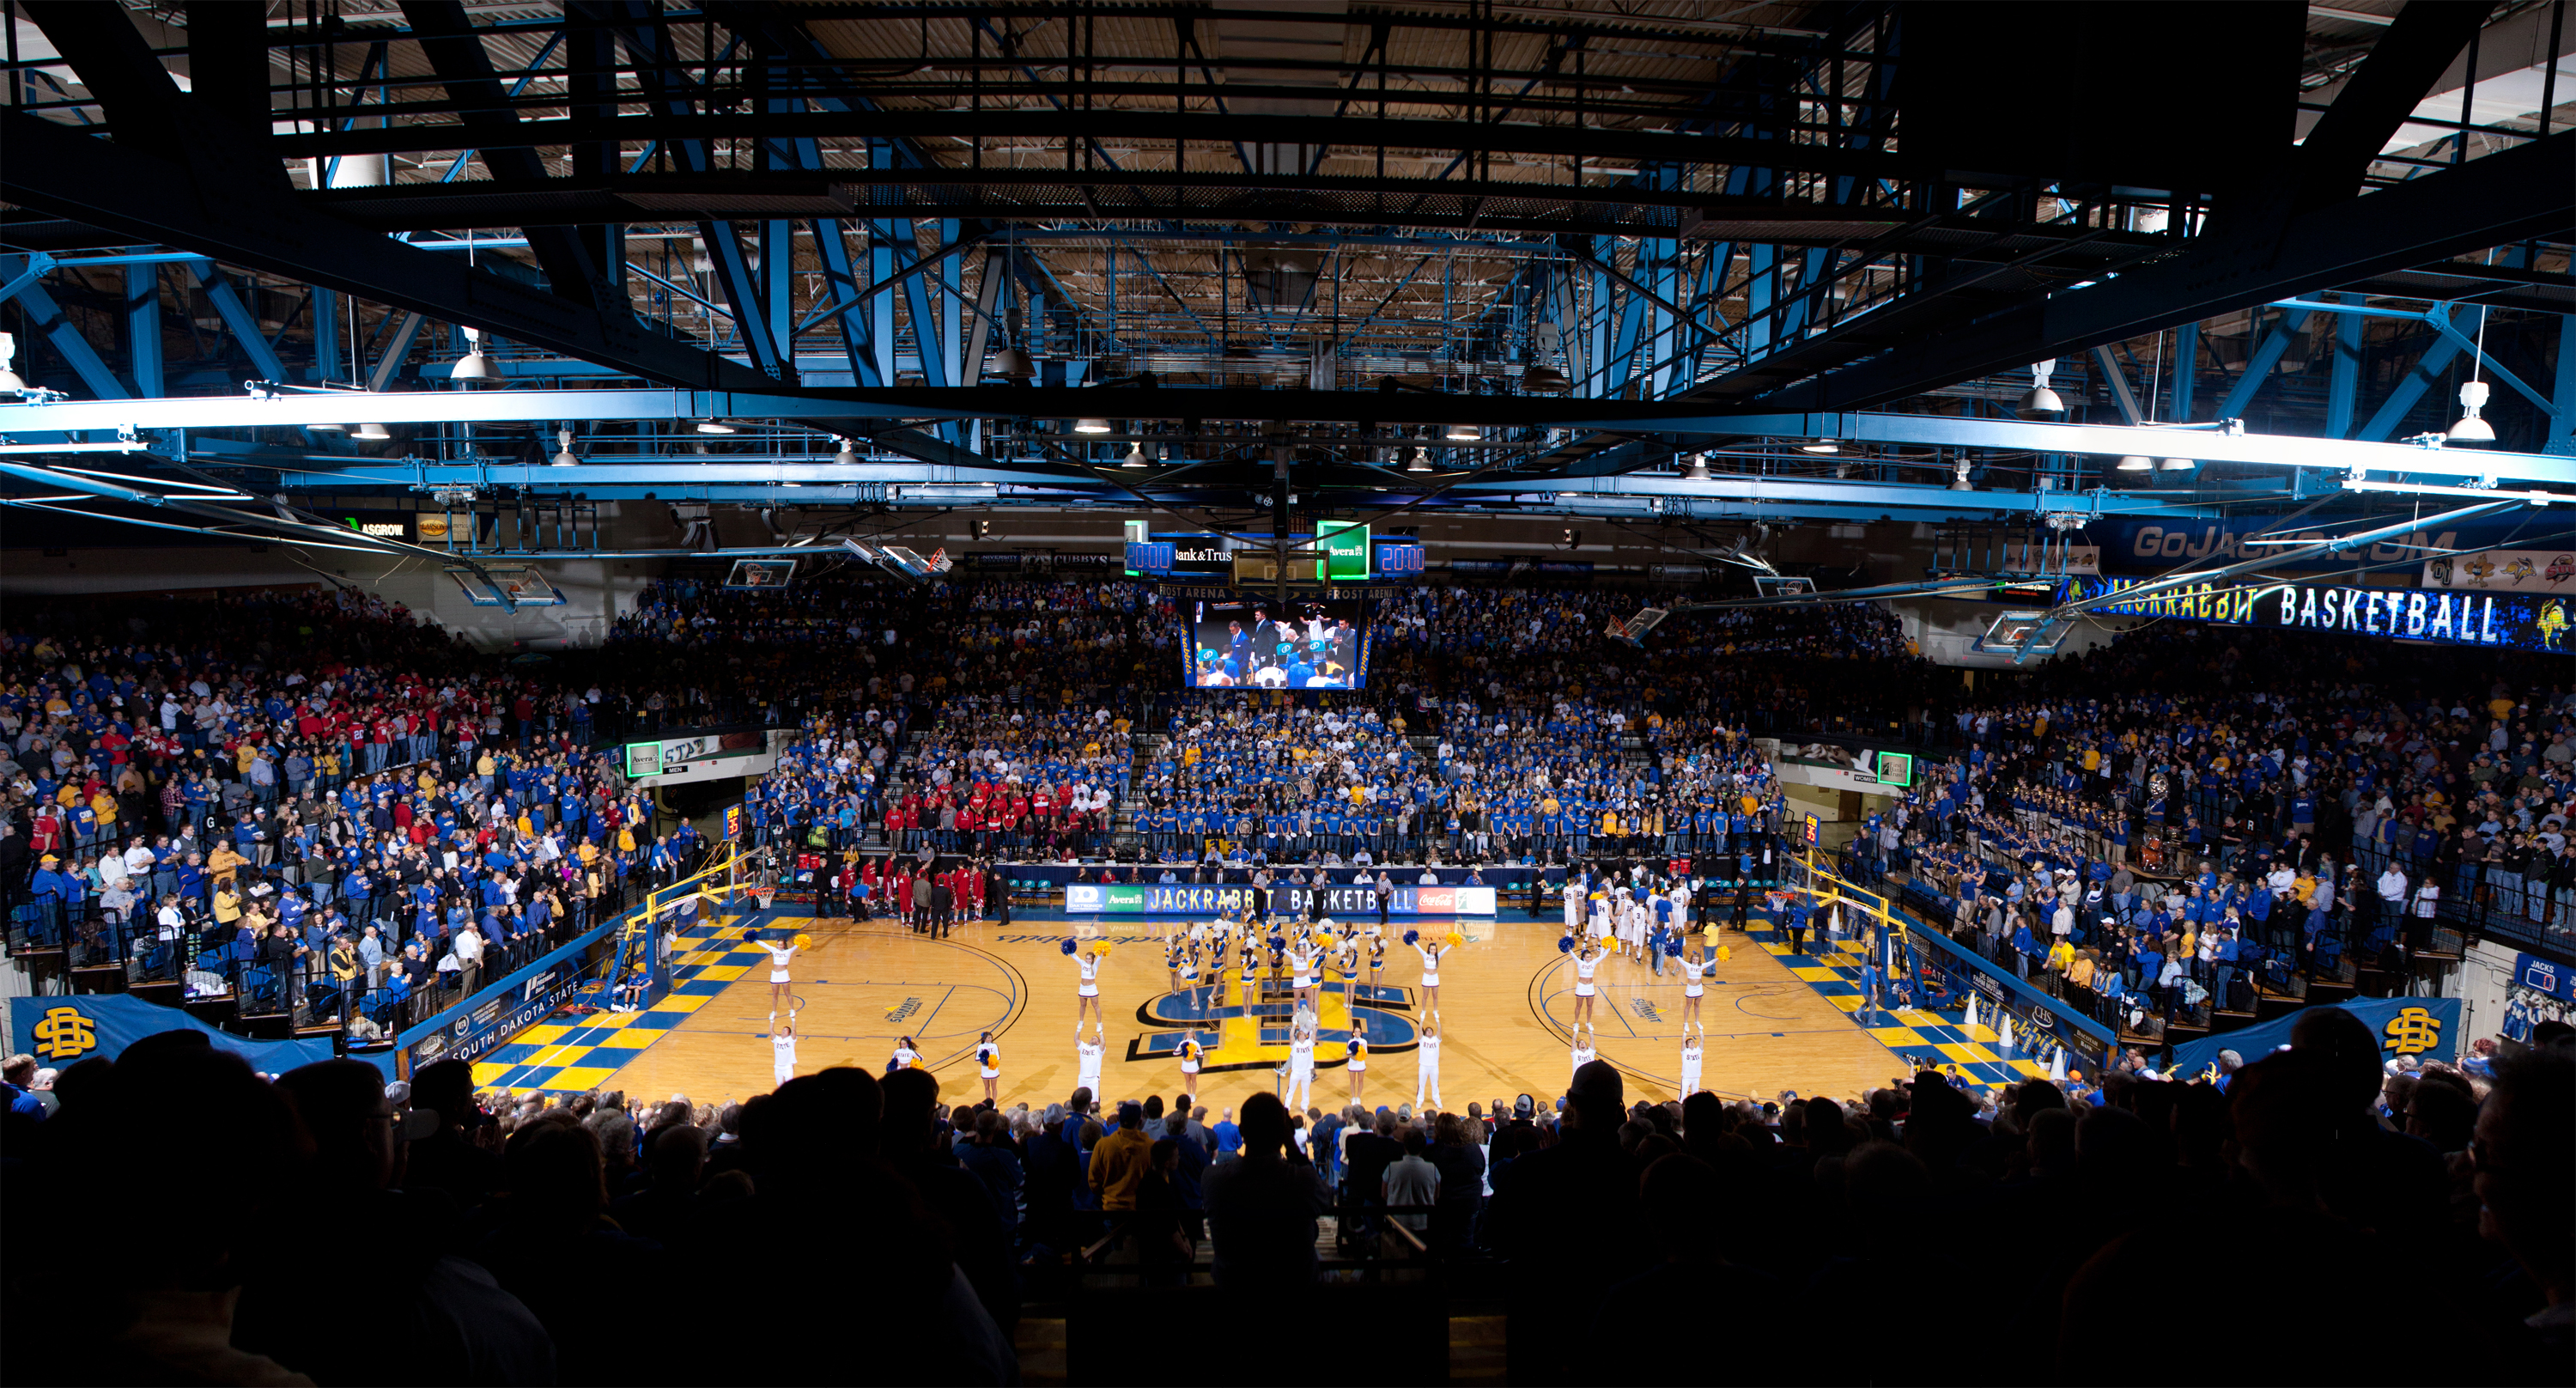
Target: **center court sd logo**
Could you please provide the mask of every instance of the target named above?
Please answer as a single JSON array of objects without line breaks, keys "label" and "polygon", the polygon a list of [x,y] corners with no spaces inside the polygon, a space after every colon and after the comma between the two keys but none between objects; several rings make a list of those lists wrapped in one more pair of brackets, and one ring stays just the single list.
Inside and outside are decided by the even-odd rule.
[{"label": "center court sd logo", "polygon": [[31,1029],[37,1053],[50,1060],[61,1061],[74,1059],[97,1047],[94,1022],[72,1007],[56,1007],[48,1010]]}]

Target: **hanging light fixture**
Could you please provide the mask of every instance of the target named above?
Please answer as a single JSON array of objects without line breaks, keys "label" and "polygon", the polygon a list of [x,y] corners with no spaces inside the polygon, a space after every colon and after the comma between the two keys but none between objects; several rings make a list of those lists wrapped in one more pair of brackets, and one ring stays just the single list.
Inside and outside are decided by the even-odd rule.
[{"label": "hanging light fixture", "polygon": [[1973,489],[1970,479],[1971,464],[1964,459],[1955,464],[1954,479],[1949,489],[1955,491],[1969,491]]},{"label": "hanging light fixture", "polygon": [[1481,442],[1481,427],[1473,424],[1456,423],[1447,426],[1444,435],[1445,440],[1452,442]]},{"label": "hanging light fixture", "polygon": [[695,432],[707,435],[730,435],[738,432],[734,426],[719,420],[700,420],[695,425]]},{"label": "hanging light fixture", "polygon": [[2186,457],[2166,457],[2161,462],[2161,467],[2164,471],[2173,472],[2190,471],[2196,468],[2197,464],[2196,460]]},{"label": "hanging light fixture", "polygon": [[1522,389],[1528,393],[1563,393],[1571,388],[1572,382],[1563,372],[1554,366],[1532,363],[1525,369],[1522,380]]},{"label": "hanging light fixture", "polygon": [[1104,435],[1112,431],[1108,419],[1095,417],[1085,417],[1077,420],[1072,428],[1074,433],[1086,435]]},{"label": "hanging light fixture", "polygon": [[847,437],[835,436],[837,448],[833,461],[836,465],[846,467],[856,466],[860,460],[855,452],[852,441]]},{"label": "hanging light fixture", "polygon": [[1409,473],[1431,473],[1434,469],[1426,449],[1415,447],[1410,452],[1410,459],[1405,470]]},{"label": "hanging light fixture", "polygon": [[1705,453],[1692,455],[1685,472],[1685,480],[1700,482],[1711,481],[1711,474]]},{"label": "hanging light fixture", "polygon": [[1828,439],[1820,439],[1800,446],[1800,451],[1815,454],[1834,454],[1839,452],[1838,442]]},{"label": "hanging light fixture", "polygon": [[378,442],[391,440],[392,436],[381,423],[370,423],[359,424],[351,436],[356,441]]},{"label": "hanging light fixture", "polygon": [[1035,365],[1028,353],[1017,347],[1004,347],[992,354],[988,366],[988,374],[1015,381],[1031,379],[1036,373]]},{"label": "hanging light fixture", "polygon": [[468,343],[468,352],[451,369],[451,379],[462,381],[485,381],[493,379],[495,374],[483,349],[481,330],[471,327],[463,327],[462,331]]},{"label": "hanging light fixture", "polygon": [[2024,394],[2017,409],[2022,418],[2031,419],[2064,415],[2068,410],[2059,395],[2050,388],[2049,384],[2056,362],[2054,358],[2032,364],[2033,388]]},{"label": "hanging light fixture", "polygon": [[1122,467],[1128,469],[1142,469],[1150,466],[1151,460],[1140,441],[1134,444],[1122,463]]},{"label": "hanging light fixture", "polygon": [[2155,465],[2152,459],[2141,455],[2127,455],[2120,458],[2115,469],[2120,472],[2146,472],[2154,470]]},{"label": "hanging light fixture", "polygon": [[579,459],[572,450],[575,436],[574,431],[570,429],[558,430],[559,450],[552,460],[552,465],[559,467],[573,467],[578,465]]},{"label": "hanging light fixture", "polygon": [[2464,411],[2462,418],[2449,429],[2446,437],[2448,443],[2475,446],[2495,443],[2497,436],[2492,425],[2481,417],[2481,412],[2491,395],[2491,386],[2482,380],[2472,380],[2461,385],[2458,397]]}]

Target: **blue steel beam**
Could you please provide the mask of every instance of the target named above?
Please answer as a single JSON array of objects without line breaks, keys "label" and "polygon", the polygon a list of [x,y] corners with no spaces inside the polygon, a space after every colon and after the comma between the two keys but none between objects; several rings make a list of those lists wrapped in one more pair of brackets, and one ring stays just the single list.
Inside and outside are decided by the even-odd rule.
[{"label": "blue steel beam", "polygon": [[2544,452],[2555,455],[2576,454],[2576,315],[2561,315],[2556,358],[2554,394],[2559,407],[2550,415],[2545,434]]},{"label": "blue steel beam", "polygon": [[159,298],[159,265],[155,263],[128,263],[122,268],[126,294],[125,313],[129,367],[136,394],[152,397],[166,395],[162,330],[163,326]]},{"label": "blue steel beam", "polygon": [[0,256],[0,303],[15,299],[37,330],[45,335],[90,390],[102,400],[127,398],[128,391],[40,283],[41,276],[52,266],[51,258],[38,253],[22,256]]},{"label": "blue steel beam", "polygon": [[2350,434],[2357,408],[2364,321],[2360,315],[2339,314],[2334,321],[2332,356],[2324,431],[2329,438],[2344,438]]},{"label": "blue steel beam", "polygon": [[2302,330],[2309,314],[2306,308],[2292,308],[2285,311],[2269,333],[2250,356],[2237,383],[2218,408],[2216,417],[2221,419],[2240,418],[2262,385],[2266,383],[2290,345],[2291,338]]},{"label": "blue steel beam", "polygon": [[283,363],[260,330],[257,318],[242,301],[229,280],[210,260],[189,261],[189,269],[204,289],[220,317],[245,350],[262,379],[283,383],[292,380]]},{"label": "blue steel beam", "polygon": [[2428,346],[2413,366],[2357,435],[2359,441],[2378,442],[2388,439],[2430,388],[2442,379],[2451,361],[2460,350],[2455,339],[2439,338]]}]

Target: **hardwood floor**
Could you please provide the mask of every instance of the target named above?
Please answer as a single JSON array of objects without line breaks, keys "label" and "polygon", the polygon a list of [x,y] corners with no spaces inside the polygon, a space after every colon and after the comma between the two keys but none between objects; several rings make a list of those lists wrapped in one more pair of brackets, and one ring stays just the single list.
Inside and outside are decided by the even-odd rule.
[{"label": "hardwood floor", "polygon": [[[1004,1103],[1061,1101],[1076,1086],[1075,967],[1059,946],[1072,928],[1060,920],[970,924],[935,942],[888,923],[775,916],[766,925],[802,927],[814,943],[796,959],[800,1074],[839,1064],[881,1071],[900,1037],[912,1037],[950,1100],[980,1095],[973,1050],[983,1031],[998,1035]],[[1571,981],[1553,920],[1461,921],[1467,940],[1442,965],[1442,1099],[1449,1108],[1529,1093],[1551,1104],[1570,1076]],[[1723,1095],[1771,1098],[1783,1089],[1844,1096],[1887,1082],[1907,1065],[1760,945],[1726,933],[1731,958],[1714,969],[1703,1004],[1705,1087]],[[1210,1053],[1199,1094],[1212,1110],[1278,1084],[1272,1067],[1287,1057],[1284,1002],[1243,1015],[1241,988],[1174,996],[1163,964],[1162,933],[1186,922],[1119,920],[1105,928],[1114,950],[1101,970],[1108,1043],[1102,1086],[1110,1100],[1177,1093],[1181,1076],[1170,1052],[1187,1021],[1204,1021]],[[734,965],[737,979],[619,1069],[610,1085],[640,1096],[740,1099],[771,1088],[766,967]],[[1677,1097],[1682,984],[1634,960],[1604,960],[1596,1009],[1599,1054],[1627,1073],[1631,1100]],[[1399,946],[1390,951],[1381,989],[1360,994],[1372,1042],[1365,1100],[1373,1106],[1413,1099],[1420,958]],[[1328,981],[1314,1105],[1347,1103],[1349,1084],[1339,1064],[1351,1010],[1337,974]]]}]

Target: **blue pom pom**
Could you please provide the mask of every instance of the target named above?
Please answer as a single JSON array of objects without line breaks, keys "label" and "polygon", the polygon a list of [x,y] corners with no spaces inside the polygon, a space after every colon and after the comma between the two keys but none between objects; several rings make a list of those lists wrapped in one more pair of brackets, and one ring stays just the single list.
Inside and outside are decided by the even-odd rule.
[{"label": "blue pom pom", "polygon": [[1402,942],[1409,947],[1417,944],[1419,937],[1419,931],[1409,929],[1402,935]]},{"label": "blue pom pom", "polygon": [[1069,938],[1062,940],[1060,945],[1062,953],[1068,956],[1073,955],[1077,949],[1076,940]]},{"label": "blue pom pom", "polygon": [[1664,952],[1669,957],[1679,957],[1684,953],[1683,944],[1677,940],[1668,940],[1664,946]]},{"label": "blue pom pom", "polygon": [[1569,953],[1573,951],[1576,943],[1571,935],[1559,938],[1558,947],[1561,953]]}]

